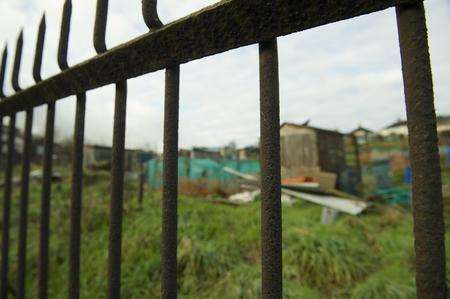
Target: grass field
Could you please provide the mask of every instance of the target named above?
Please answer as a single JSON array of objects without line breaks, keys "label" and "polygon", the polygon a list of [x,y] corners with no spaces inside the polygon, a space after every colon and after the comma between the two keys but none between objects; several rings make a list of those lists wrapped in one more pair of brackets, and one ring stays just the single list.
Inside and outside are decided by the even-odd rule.
[{"label": "grass field", "polygon": [[[399,208],[377,207],[368,214],[360,217],[342,216],[334,225],[320,225],[320,208],[303,202],[297,202],[293,207],[283,207],[283,230],[284,292],[286,298],[415,298],[415,292],[413,263],[414,259],[411,213]],[[210,203],[200,199],[181,197],[179,201],[179,234],[178,265],[180,298],[258,298],[260,293],[260,249],[259,238],[260,215],[258,202],[247,206],[236,207]],[[122,291],[123,298],[159,298],[160,237],[161,229],[160,194],[147,192],[143,205],[139,206],[136,199],[137,187],[127,183],[125,191],[123,238]],[[106,298],[109,179],[108,173],[86,174],[83,206],[82,235],[81,298]],[[50,298],[67,298],[69,211],[69,179],[53,184],[51,223],[50,270]],[[40,187],[35,181],[31,186],[29,218],[28,253],[27,261],[28,269],[27,284],[28,298],[36,298],[36,274],[39,220]],[[17,189],[12,208],[12,240],[10,285],[15,286],[16,266],[18,208]]]}]

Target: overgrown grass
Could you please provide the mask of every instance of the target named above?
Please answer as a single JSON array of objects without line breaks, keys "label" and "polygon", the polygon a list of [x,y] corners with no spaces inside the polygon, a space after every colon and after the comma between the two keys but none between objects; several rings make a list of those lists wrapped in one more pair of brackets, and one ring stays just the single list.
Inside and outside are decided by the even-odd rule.
[{"label": "overgrown grass", "polygon": [[[379,208],[367,215],[356,217],[344,216],[332,225],[320,225],[320,207],[300,202],[290,207],[283,207],[283,227],[284,293],[286,298],[415,298],[414,281],[412,223],[409,211],[393,208]],[[178,269],[180,298],[258,298],[260,294],[260,210],[259,203],[241,207],[228,206],[206,202],[200,199],[181,197],[179,203]],[[125,191],[123,234],[122,285],[123,298],[159,298],[161,218],[160,194],[147,192],[143,205],[139,206],[136,199],[137,187],[127,182]],[[109,197],[109,175],[105,173],[86,175],[83,205],[81,275],[81,298],[106,298]],[[69,206],[70,183],[66,180],[53,185],[51,228],[49,298],[67,298],[68,264]],[[40,185],[34,181],[31,185],[29,217],[27,289],[28,298],[36,298],[38,241],[40,198]],[[16,265],[18,209],[18,193],[16,189],[12,210],[10,285],[14,288],[17,270]]]}]

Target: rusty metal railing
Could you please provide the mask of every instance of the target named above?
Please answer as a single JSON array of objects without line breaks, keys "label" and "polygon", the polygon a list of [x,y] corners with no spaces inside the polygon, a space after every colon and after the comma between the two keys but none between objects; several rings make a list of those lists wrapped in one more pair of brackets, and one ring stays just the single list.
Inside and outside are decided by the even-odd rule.
[{"label": "rusty metal railing", "polygon": [[116,84],[110,210],[108,273],[108,298],[120,298],[124,157],[127,86],[126,80],[166,68],[164,128],[164,186],[162,208],[161,273],[161,298],[177,298],[177,178],[180,64],[247,45],[259,43],[260,69],[261,156],[262,176],[261,234],[262,254],[262,298],[282,298],[282,238],[280,188],[279,83],[278,67],[277,37],[396,6],[406,101],[413,176],[413,199],[417,294],[419,298],[446,298],[445,249],[441,181],[437,143],[436,120],[427,36],[423,3],[417,0],[297,0],[226,0],[165,26],[158,18],[156,0],[142,0],[143,18],[150,32],[118,47],[108,50],[105,42],[108,8],[108,0],[98,0],[94,32],[94,46],[98,55],[80,64],[69,67],[67,60],[72,5],[70,0],[65,0],[58,53],[59,74],[44,80],[40,78],[45,30],[45,15],[40,24],[33,68],[34,86],[22,90],[18,83],[24,34],[19,35],[11,80],[15,93],[7,97],[3,91],[7,58],[7,47],[3,53],[0,71],[0,136],[3,129],[3,119],[9,118],[7,150],[4,172],[3,218],[0,275],[0,299],[8,297],[9,239],[16,113],[26,110],[19,220],[17,298],[25,298],[26,248],[30,155],[33,108],[43,105],[47,105],[41,205],[38,266],[38,294],[41,299],[48,298],[48,262],[52,161],[55,113],[55,104],[59,99],[76,94],[76,110],[73,147],[72,179],[70,205],[69,299],[80,298],[80,256],[83,162],[83,152],[86,91],[109,84]]}]

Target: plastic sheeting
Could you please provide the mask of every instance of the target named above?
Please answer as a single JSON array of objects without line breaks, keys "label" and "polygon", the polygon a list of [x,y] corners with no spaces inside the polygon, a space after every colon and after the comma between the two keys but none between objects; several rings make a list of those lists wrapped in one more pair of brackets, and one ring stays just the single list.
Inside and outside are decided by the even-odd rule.
[{"label": "plastic sheeting", "polygon": [[[179,157],[178,162],[178,174],[179,178],[185,178],[193,180],[202,180],[202,179],[226,182],[235,179],[235,176],[223,171],[224,166],[247,174],[260,174],[260,166],[259,161],[253,160],[243,160],[239,161],[231,160],[226,160],[219,162],[209,159],[192,159],[184,157]],[[147,174],[149,185],[154,188],[160,188],[162,185],[162,181],[163,161],[160,159],[153,159],[148,162]]]}]

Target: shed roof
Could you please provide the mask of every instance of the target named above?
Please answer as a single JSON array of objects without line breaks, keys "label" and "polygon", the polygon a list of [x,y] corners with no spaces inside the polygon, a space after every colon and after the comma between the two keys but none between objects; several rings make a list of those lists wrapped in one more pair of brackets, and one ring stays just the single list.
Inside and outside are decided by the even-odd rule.
[{"label": "shed roof", "polygon": [[298,124],[289,122],[283,122],[280,128],[281,129],[286,126],[289,126],[301,129],[302,128],[310,129],[316,131],[331,134],[346,135],[336,130],[329,130],[315,127],[307,125],[302,124]]},{"label": "shed roof", "polygon": [[373,133],[373,131],[367,128],[363,127],[360,124],[357,128],[350,132],[350,134],[354,134],[354,133],[362,131],[363,132],[369,133]]}]

